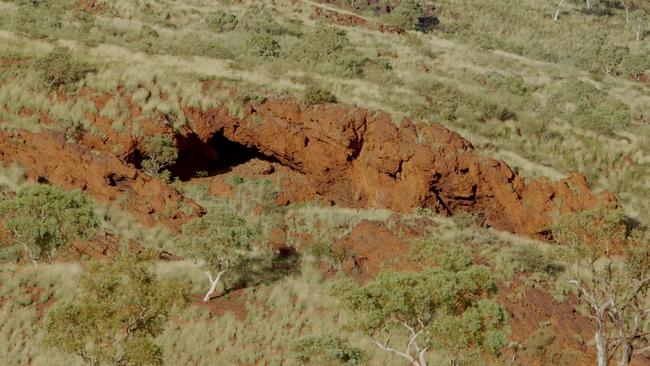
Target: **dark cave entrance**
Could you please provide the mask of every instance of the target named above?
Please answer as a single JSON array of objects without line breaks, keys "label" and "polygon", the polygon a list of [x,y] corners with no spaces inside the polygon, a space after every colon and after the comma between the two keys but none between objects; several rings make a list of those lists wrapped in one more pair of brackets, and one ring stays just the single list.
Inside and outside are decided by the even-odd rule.
[{"label": "dark cave entrance", "polygon": [[276,160],[265,155],[256,148],[244,145],[230,140],[221,134],[216,134],[206,141],[202,141],[198,136],[191,134],[187,136],[177,136],[176,139],[179,152],[179,156],[177,162],[171,168],[172,175],[179,177],[183,182],[198,177],[206,177],[220,175],[230,172],[233,168],[246,163],[254,159],[258,159],[270,162],[276,162]]}]

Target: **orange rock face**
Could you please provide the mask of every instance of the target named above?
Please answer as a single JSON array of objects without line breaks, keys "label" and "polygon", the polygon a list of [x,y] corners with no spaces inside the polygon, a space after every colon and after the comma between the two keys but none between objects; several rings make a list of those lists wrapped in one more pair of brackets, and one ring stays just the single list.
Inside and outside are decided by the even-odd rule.
[{"label": "orange rock face", "polygon": [[26,169],[28,177],[35,181],[48,182],[69,189],[79,189],[87,193],[100,202],[107,203],[122,201],[123,208],[132,213],[140,222],[151,225],[161,222],[172,228],[177,228],[186,221],[202,212],[201,208],[159,180],[146,176],[131,166],[126,165],[117,158],[111,155],[96,153],[85,149],[80,145],[67,143],[63,134],[52,132],[32,133],[25,131],[10,133],[0,133],[0,161],[18,164]]},{"label": "orange rock face", "polygon": [[351,207],[379,207],[405,212],[418,208],[429,208],[448,215],[463,211],[472,213],[482,218],[486,224],[496,228],[534,237],[548,237],[547,229],[557,211],[565,213],[589,209],[601,204],[617,207],[616,199],[610,194],[593,194],[583,176],[575,175],[558,182],[542,179],[527,183],[503,162],[477,155],[469,141],[439,125],[416,125],[406,119],[397,127],[387,114],[341,105],[325,105],[309,107],[293,100],[276,99],[249,105],[242,118],[231,117],[225,109],[207,111],[191,109],[185,111],[201,140],[207,141],[216,135],[222,135],[229,140],[257,149],[261,153],[304,175],[311,189],[315,194],[335,204]]}]

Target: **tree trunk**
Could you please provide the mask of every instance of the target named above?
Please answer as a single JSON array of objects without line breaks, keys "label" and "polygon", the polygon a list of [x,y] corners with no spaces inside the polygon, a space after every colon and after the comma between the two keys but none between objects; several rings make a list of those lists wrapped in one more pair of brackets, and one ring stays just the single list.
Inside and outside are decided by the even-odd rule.
[{"label": "tree trunk", "polygon": [[633,348],[630,342],[626,341],[622,344],[621,357],[619,365],[620,366],[628,366],[630,363],[632,359],[633,353]]},{"label": "tree trunk", "polygon": [[640,41],[641,29],[641,24],[639,24],[637,25],[636,34],[636,40],[637,42]]},{"label": "tree trunk", "polygon": [[603,335],[602,325],[597,322],[596,327],[596,332],[594,337],[596,345],[597,351],[597,360],[598,366],[608,366],[608,362],[607,351],[608,346],[605,339]]},{"label": "tree trunk", "polygon": [[218,285],[221,277],[226,271],[225,270],[217,273],[217,276],[213,279],[210,272],[208,271],[204,272],[208,278],[210,282],[211,286],[206,294],[203,299],[203,302],[208,302],[210,299],[213,293],[215,292]]},{"label": "tree trunk", "polygon": [[554,21],[557,21],[560,13],[560,9],[565,0],[560,0],[560,1],[557,7],[555,14],[553,18]]},{"label": "tree trunk", "polygon": [[590,9],[591,8],[590,4],[590,0],[586,0],[587,8]]},{"label": "tree trunk", "polygon": [[625,10],[626,17],[626,21],[629,25],[630,22],[629,15],[629,10],[627,4],[626,5],[625,1],[622,0],[620,1],[623,6]]}]

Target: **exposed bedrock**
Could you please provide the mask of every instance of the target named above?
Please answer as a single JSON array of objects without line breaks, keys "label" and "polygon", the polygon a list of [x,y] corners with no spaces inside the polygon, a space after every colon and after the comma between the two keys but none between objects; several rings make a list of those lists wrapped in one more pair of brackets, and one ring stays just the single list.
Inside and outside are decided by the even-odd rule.
[{"label": "exposed bedrock", "polygon": [[467,140],[438,124],[426,125],[404,120],[399,127],[392,122],[388,114],[338,104],[309,107],[292,99],[274,99],[248,105],[241,118],[231,116],[226,108],[210,110],[186,108],[185,113],[192,123],[199,140],[206,142],[219,136],[257,150],[262,154],[303,174],[315,196],[321,196],[334,204],[351,207],[379,207],[405,212],[418,208],[430,208],[440,213],[451,214],[463,211],[475,214],[492,227],[534,237],[548,237],[547,229],[556,212],[573,212],[592,208],[601,204],[617,207],[616,197],[608,193],[595,194],[590,189],[583,175],[575,174],[564,180],[553,182],[544,178],[527,183],[503,162],[479,155]]}]

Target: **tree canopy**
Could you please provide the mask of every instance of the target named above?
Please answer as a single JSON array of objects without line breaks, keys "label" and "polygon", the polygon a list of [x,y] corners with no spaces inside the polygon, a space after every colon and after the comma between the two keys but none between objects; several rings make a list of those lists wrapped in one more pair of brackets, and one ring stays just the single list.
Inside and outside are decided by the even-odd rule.
[{"label": "tree canopy", "polygon": [[78,191],[67,192],[58,187],[40,184],[28,186],[19,191],[13,198],[0,202],[0,214],[4,215],[5,226],[21,241],[30,259],[35,261],[45,256],[50,257],[61,247],[76,239],[90,240],[95,234],[99,226],[99,219],[95,213],[92,202]]},{"label": "tree canopy", "polygon": [[189,292],[187,286],[176,280],[159,280],[146,263],[132,257],[122,256],[118,260],[109,262],[92,262],[86,266],[80,282],[81,292],[74,301],[58,303],[46,319],[46,343],[65,352],[77,354],[89,365],[162,365],[162,355],[160,348],[154,342],[155,337],[161,333],[167,321],[170,310],[174,304],[183,302]]},{"label": "tree canopy", "polygon": [[[488,268],[472,264],[467,252],[454,250],[444,259],[442,267],[417,273],[384,273],[365,285],[359,286],[348,280],[339,285],[336,290],[346,307],[354,313],[356,326],[369,335],[377,346],[404,358],[416,366],[426,366],[426,352],[434,349],[446,352],[455,364],[475,353],[497,356],[506,343],[507,316],[503,308],[491,298],[497,290]],[[407,345],[401,349],[392,348],[390,333],[398,329],[410,339]]]}]

